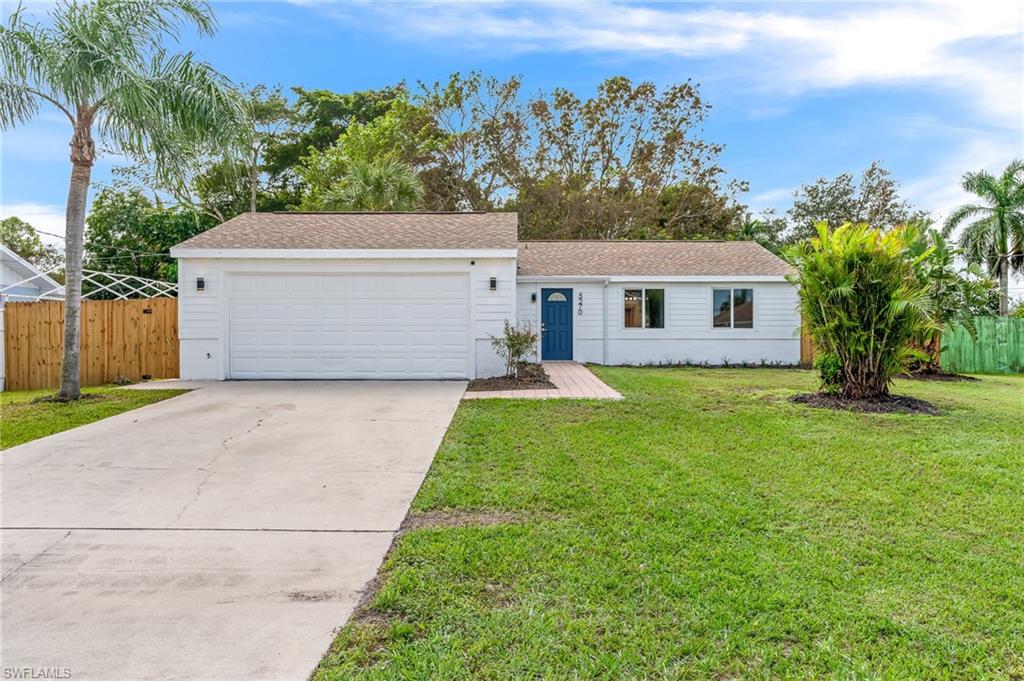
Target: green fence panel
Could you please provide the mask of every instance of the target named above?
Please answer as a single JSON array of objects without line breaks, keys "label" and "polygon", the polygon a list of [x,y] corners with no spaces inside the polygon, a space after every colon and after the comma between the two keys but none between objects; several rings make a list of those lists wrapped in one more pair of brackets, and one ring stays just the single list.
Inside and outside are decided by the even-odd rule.
[{"label": "green fence panel", "polygon": [[1024,319],[999,317],[979,317],[975,319],[976,338],[963,328],[947,329],[942,338],[941,364],[945,371],[959,373],[990,373],[995,374],[1024,373]]}]

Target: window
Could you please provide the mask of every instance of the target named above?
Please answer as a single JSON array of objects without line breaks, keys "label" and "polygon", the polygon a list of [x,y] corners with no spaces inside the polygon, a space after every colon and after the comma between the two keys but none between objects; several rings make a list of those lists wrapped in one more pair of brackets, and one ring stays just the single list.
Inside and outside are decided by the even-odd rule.
[{"label": "window", "polygon": [[547,302],[566,302],[566,297],[560,292],[554,292],[549,294],[547,298]]},{"label": "window", "polygon": [[664,289],[624,289],[624,327],[629,328],[664,328]]},{"label": "window", "polygon": [[713,328],[753,329],[753,289],[747,288],[738,288],[734,289],[713,289]]}]

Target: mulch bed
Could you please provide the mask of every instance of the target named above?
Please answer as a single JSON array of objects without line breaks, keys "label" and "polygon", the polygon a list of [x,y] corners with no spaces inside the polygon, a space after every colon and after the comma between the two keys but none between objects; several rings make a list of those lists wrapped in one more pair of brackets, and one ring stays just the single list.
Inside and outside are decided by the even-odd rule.
[{"label": "mulch bed", "polygon": [[941,372],[916,372],[901,375],[900,378],[912,380],[952,382],[965,381],[971,381],[976,382],[981,380],[975,377],[960,374]]},{"label": "mulch bed", "polygon": [[470,380],[467,390],[472,391],[493,391],[535,389],[555,389],[556,387],[550,380],[541,364],[529,363],[521,366],[519,379],[504,377],[496,377]]},{"label": "mulch bed", "polygon": [[802,393],[789,398],[793,402],[819,408],[853,411],[868,413],[898,413],[921,414],[937,416],[941,413],[935,406],[926,401],[907,396],[891,395],[887,397],[874,399],[850,399],[819,393]]}]

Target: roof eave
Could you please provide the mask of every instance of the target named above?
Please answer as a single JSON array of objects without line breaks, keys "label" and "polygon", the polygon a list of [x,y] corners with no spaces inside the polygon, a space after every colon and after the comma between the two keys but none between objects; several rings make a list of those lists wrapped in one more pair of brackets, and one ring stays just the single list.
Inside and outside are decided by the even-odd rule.
[{"label": "roof eave", "polygon": [[440,259],[463,258],[516,258],[517,252],[516,248],[475,248],[441,249],[410,248],[404,249],[290,249],[260,248],[210,248],[177,246],[170,249],[170,256],[178,258],[221,259]]},{"label": "roof eave", "polygon": [[682,283],[689,282],[722,282],[757,283],[786,282],[787,275],[783,274],[766,275],[732,274],[655,275],[635,275],[631,274],[597,275],[574,275],[566,274],[550,275],[519,273],[516,278],[520,281],[588,281],[592,280],[613,282],[617,283],[624,282],[646,283],[651,282]]}]

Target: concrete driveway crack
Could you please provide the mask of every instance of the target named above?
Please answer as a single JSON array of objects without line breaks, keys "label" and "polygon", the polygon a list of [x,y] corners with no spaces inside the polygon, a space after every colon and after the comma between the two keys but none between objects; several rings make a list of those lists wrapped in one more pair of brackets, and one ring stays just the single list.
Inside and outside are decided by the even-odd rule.
[{"label": "concrete driveway crack", "polygon": [[25,561],[9,573],[0,578],[0,583],[5,582],[19,572],[28,565],[40,558],[67,538],[72,532],[72,530],[68,530],[65,534],[31,558]]},{"label": "concrete driveway crack", "polygon": [[206,463],[196,469],[207,473],[198,484],[193,496],[181,509],[172,521],[166,526],[170,528],[183,517],[185,513],[199,498],[204,487],[216,471],[210,469],[216,462],[230,447],[231,441],[241,438],[257,430],[273,413],[271,409],[262,407],[256,408],[264,414],[263,418],[258,418],[253,426],[238,435],[231,435],[222,440],[220,450]]}]

